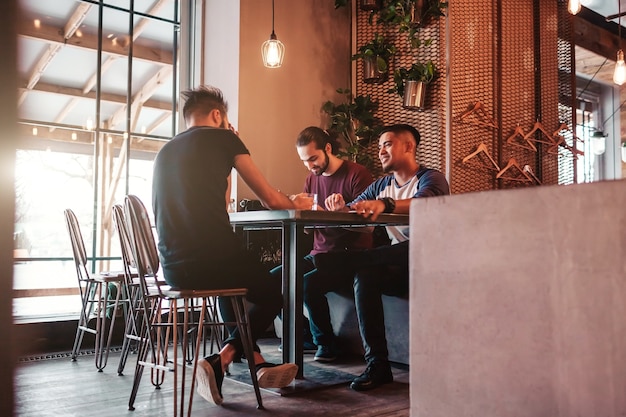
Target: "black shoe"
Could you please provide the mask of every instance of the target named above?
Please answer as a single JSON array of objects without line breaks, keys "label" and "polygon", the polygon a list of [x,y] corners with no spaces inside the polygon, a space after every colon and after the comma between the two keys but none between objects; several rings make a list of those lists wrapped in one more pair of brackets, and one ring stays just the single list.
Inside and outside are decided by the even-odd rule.
[{"label": "black shoe", "polygon": [[256,373],[259,387],[264,388],[281,388],[285,387],[291,383],[295,377],[298,370],[298,366],[290,363],[280,364],[276,364],[266,362],[256,365]]},{"label": "black shoe", "polygon": [[215,354],[205,358],[198,360],[196,375],[197,391],[203,398],[218,405],[222,404],[223,400],[221,391],[224,375],[221,363],[221,358],[219,354]]},{"label": "black shoe", "polygon": [[331,362],[336,360],[337,356],[337,352],[332,345],[318,345],[316,353],[313,360],[320,362]]},{"label": "black shoe", "polygon": [[[303,353],[306,354],[313,354],[317,352],[318,347],[313,343],[305,340],[303,343]],[[283,351],[283,347],[282,342],[278,347],[278,351],[281,352]]]},{"label": "black shoe", "polygon": [[393,375],[390,367],[388,363],[374,362],[369,364],[364,372],[352,381],[350,388],[357,391],[367,391],[376,388],[381,385],[393,382]]}]

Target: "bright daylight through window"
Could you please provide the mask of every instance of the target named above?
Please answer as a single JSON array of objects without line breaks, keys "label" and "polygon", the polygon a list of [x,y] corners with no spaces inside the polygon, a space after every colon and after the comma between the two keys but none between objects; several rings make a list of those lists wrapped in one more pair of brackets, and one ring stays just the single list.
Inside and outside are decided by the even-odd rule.
[{"label": "bright daylight through window", "polygon": [[23,12],[18,36],[20,88],[18,92],[19,136],[15,173],[16,203],[14,242],[14,314],[17,319],[54,317],[78,314],[80,303],[70,241],[63,215],[63,209],[70,208],[77,214],[91,270],[120,268],[120,250],[111,216],[112,205],[123,201],[124,194],[133,193],[150,202],[152,163],[157,152],[176,130],[176,99],[179,87],[172,82],[178,70],[176,59],[179,43],[179,0],[105,0],[101,5],[99,1],[58,0],[53,1],[19,0]]}]

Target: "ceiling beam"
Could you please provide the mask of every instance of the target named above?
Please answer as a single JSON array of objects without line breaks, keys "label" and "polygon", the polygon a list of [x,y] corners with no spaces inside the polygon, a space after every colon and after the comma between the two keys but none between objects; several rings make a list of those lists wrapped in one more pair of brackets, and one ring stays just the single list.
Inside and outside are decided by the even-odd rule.
[{"label": "ceiling beam", "polygon": [[[137,39],[145,29],[145,27],[151,20],[147,18],[143,18],[138,21],[133,30],[133,40],[136,41]],[[169,0],[157,0],[150,10],[146,11],[148,15],[156,15],[160,10]],[[120,56],[110,56],[102,63],[100,71],[102,75],[105,73],[114,61],[115,62]],[[83,92],[86,93],[92,89],[95,86],[97,78],[97,71],[90,78],[83,88]]]},{"label": "ceiling beam", "polygon": [[[173,70],[173,66],[168,66],[162,68],[149,80],[143,86],[134,96],[131,103],[131,118],[137,110],[141,108],[160,86],[160,85],[171,77]],[[126,105],[124,105],[114,113],[105,125],[109,129],[113,129],[125,118],[126,112]]]},{"label": "ceiling beam", "polygon": [[[45,83],[38,83],[32,91],[51,93],[65,95],[70,97],[74,97],[92,99],[96,99],[96,93],[92,91],[85,94],[83,93],[81,88],[66,87]],[[143,104],[144,107],[149,108],[167,111],[172,111],[172,103],[153,99],[148,99]],[[101,100],[114,103],[125,104],[127,96],[109,93],[101,93]],[[26,88],[23,87],[19,89],[22,91]]]},{"label": "ceiling beam", "polygon": [[[21,105],[25,98],[28,91],[32,89],[40,79],[45,70],[56,54],[60,51],[64,44],[62,43],[57,43],[55,44],[51,44],[31,70],[31,74],[26,85],[26,90],[21,93],[18,99],[18,106]],[[73,36],[77,29],[82,23],[91,7],[91,5],[84,3],[80,3],[75,9],[73,13],[68,20],[62,32],[62,39],[65,41]],[[41,25],[40,20],[38,25]]]},{"label": "ceiling beam", "polygon": [[[63,44],[74,47],[97,51],[98,47],[98,36],[83,31],[81,37],[74,36],[66,40],[62,34],[64,30],[63,28],[47,25],[42,22],[38,28],[35,28],[31,21],[23,21],[18,27],[18,35],[33,39],[56,44]],[[165,51],[158,48],[145,46],[138,41],[133,44],[133,57],[140,60],[147,61],[154,64],[159,64],[171,66],[173,63],[173,56],[170,50]],[[102,45],[102,52],[120,57],[127,57],[129,53],[128,43],[104,39]]]},{"label": "ceiling beam", "polygon": [[618,49],[626,49],[624,41],[620,43],[617,35],[586,20],[576,15],[573,18],[572,42],[577,45],[615,62]]}]

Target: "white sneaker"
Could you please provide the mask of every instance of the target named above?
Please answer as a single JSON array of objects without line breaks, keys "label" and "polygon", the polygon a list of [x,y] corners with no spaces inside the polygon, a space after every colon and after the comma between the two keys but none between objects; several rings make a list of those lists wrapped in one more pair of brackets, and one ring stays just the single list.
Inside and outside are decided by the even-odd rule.
[{"label": "white sneaker", "polygon": [[200,359],[197,364],[196,378],[197,390],[198,394],[210,402],[220,405],[223,403],[223,398],[221,392],[222,385],[224,376],[221,364],[221,358],[219,354],[215,354],[206,358]]},{"label": "white sneaker", "polygon": [[290,363],[284,364],[275,364],[266,362],[256,365],[256,372],[259,385],[262,388],[282,388],[287,386],[292,382],[296,375],[298,370],[298,366]]}]

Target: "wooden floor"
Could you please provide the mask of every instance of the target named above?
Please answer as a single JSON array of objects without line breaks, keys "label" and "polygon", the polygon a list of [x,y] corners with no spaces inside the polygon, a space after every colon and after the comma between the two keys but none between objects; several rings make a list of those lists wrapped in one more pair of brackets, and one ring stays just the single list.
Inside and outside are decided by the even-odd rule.
[{"label": "wooden floor", "polygon": [[[118,377],[117,370],[119,354],[113,352],[103,373],[97,372],[92,354],[81,355],[76,362],[71,362],[68,356],[22,360],[17,367],[15,381],[16,415],[27,417],[70,416],[111,417],[129,416],[138,417],[164,417],[173,415],[172,375],[167,375],[163,388],[157,390],[149,383],[150,371],[145,369],[134,410],[129,412],[127,404],[133,377],[135,358],[130,355],[124,375]],[[364,393],[352,391],[346,382],[285,396],[266,390],[262,390],[265,410],[257,410],[255,397],[251,386],[226,378],[223,385],[224,404],[218,407],[198,395],[194,396],[192,416],[199,416],[323,416],[327,417],[344,416],[386,416],[393,417],[409,415],[409,375],[406,369],[393,368],[395,382]],[[312,361],[312,355],[305,355],[305,367],[323,367],[354,375],[360,374],[364,368],[362,360],[355,358],[346,358],[331,365],[323,365]],[[277,339],[268,339],[261,342],[262,351],[277,353]]]}]

